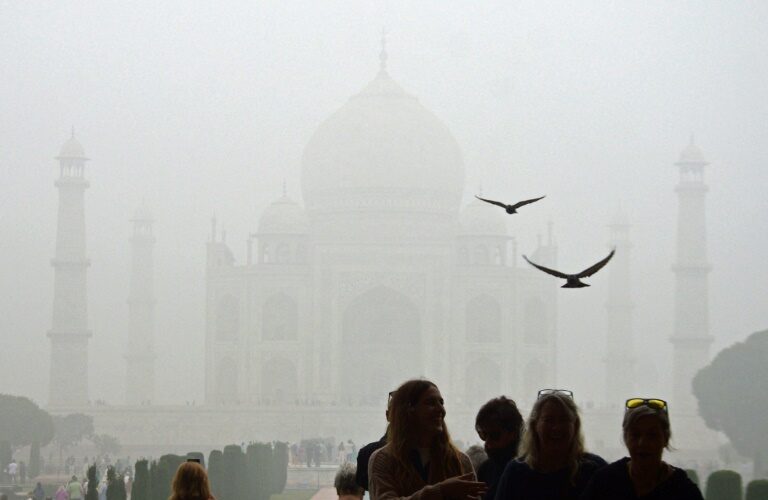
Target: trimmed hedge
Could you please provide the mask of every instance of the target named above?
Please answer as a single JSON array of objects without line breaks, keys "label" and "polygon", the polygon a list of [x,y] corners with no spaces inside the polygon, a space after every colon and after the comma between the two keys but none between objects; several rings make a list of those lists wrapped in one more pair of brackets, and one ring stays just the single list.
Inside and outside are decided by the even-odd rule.
[{"label": "trimmed hedge", "polygon": [[737,472],[729,470],[719,470],[710,474],[707,481],[706,493],[705,500],[742,500],[742,481],[741,477]]}]

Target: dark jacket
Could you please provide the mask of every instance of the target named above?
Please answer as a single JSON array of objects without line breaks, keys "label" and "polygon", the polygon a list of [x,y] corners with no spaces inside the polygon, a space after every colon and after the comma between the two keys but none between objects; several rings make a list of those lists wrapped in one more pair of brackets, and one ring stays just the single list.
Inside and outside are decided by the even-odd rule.
[{"label": "dark jacket", "polygon": [[506,467],[498,485],[495,500],[577,500],[585,489],[592,476],[597,470],[606,465],[605,460],[595,454],[585,453],[581,459],[575,477],[571,480],[568,468],[549,473],[543,473],[534,470],[521,459],[511,461]]},{"label": "dark jacket", "polygon": [[640,497],[636,496],[627,465],[630,458],[626,457],[616,462],[612,463],[595,473],[582,497],[582,500],[636,500],[640,499],[647,500],[704,500],[698,488],[688,477],[684,470],[674,467],[671,475],[647,495]]},{"label": "dark jacket", "polygon": [[507,465],[516,456],[517,447],[515,442],[515,446],[503,450],[503,453],[499,453],[498,457],[489,457],[478,467],[477,472],[478,481],[482,481],[488,486],[488,490],[483,497],[484,500],[494,500],[498,484],[503,473]]},{"label": "dark jacket", "polygon": [[359,450],[357,457],[356,482],[359,486],[366,490],[369,490],[368,483],[368,465],[371,455],[377,450],[385,445],[386,445],[386,434],[378,441],[370,443]]}]

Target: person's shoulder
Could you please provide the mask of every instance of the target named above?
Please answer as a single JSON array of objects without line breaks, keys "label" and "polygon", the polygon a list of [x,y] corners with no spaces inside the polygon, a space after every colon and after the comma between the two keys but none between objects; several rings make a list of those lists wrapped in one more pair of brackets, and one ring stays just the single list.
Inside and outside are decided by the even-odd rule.
[{"label": "person's shoulder", "polygon": [[603,467],[609,464],[608,462],[598,455],[589,452],[585,452],[582,456],[582,461],[591,463],[599,467]]},{"label": "person's shoulder", "polygon": [[384,462],[388,462],[394,459],[394,457],[391,452],[389,444],[375,450],[371,455],[369,461],[371,464]]},{"label": "person's shoulder", "polygon": [[670,485],[674,490],[677,497],[686,500],[699,500],[703,498],[699,487],[694,483],[683,469],[672,466],[672,473],[669,479]]}]

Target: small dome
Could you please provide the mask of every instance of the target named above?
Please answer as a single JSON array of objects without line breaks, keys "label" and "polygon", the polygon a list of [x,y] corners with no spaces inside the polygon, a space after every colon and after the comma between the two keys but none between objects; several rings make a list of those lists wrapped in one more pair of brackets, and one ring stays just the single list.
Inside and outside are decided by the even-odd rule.
[{"label": "small dome", "polygon": [[707,163],[701,151],[695,144],[693,138],[691,138],[689,145],[682,151],[679,158],[678,163]]},{"label": "small dome", "polygon": [[501,208],[492,206],[479,200],[475,199],[466,206],[462,212],[460,220],[463,234],[503,236],[508,236],[507,225],[507,218],[509,217]]},{"label": "small dome", "polygon": [[73,134],[63,145],[57,158],[77,158],[86,159],[85,156],[84,148],[74,136],[74,132]]},{"label": "small dome", "polygon": [[307,217],[303,208],[296,202],[285,196],[270,204],[265,210],[259,219],[258,230],[259,233],[275,234],[304,234],[308,232],[309,224]]}]

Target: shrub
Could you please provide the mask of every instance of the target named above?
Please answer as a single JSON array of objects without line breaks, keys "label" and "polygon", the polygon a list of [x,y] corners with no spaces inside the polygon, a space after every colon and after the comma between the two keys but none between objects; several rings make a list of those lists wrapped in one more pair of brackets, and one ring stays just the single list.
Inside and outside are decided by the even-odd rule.
[{"label": "shrub", "polygon": [[740,475],[734,471],[728,470],[721,470],[711,473],[707,480],[706,495],[706,500],[741,500],[742,496],[742,480]]},{"label": "shrub", "polygon": [[768,500],[768,480],[762,479],[754,480],[749,483],[746,490],[746,495],[745,500]]}]

